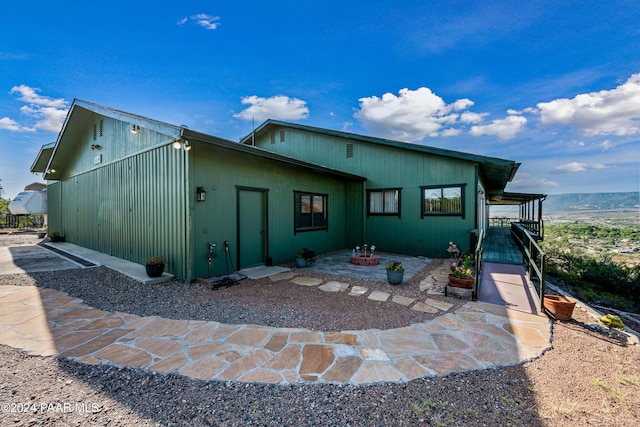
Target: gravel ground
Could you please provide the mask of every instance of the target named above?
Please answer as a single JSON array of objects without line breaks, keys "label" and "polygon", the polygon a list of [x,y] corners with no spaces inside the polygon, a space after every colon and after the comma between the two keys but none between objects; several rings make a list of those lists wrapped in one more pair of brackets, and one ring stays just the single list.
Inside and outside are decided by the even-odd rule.
[{"label": "gravel ground", "polygon": [[[5,346],[0,346],[0,425],[28,425],[177,426],[238,425],[383,426],[394,425],[473,426],[566,426],[599,425],[635,426],[640,415],[640,347],[628,345],[617,337],[596,332],[585,325],[594,321],[578,308],[570,322],[554,322],[553,348],[539,358],[521,365],[417,380],[404,384],[380,384],[367,386],[337,385],[300,385],[284,386],[196,380],[173,374],[169,375],[134,369],[86,365],[59,358],[31,356]],[[418,321],[402,314],[408,310],[396,310],[397,304],[359,303],[360,298],[336,295],[300,286],[286,288],[286,292],[276,284],[240,285],[216,291],[173,282],[165,286],[142,286],[104,267],[66,272],[0,276],[0,285],[17,284],[56,288],[81,298],[94,307],[143,315],[159,314],[171,318],[202,319],[331,330],[376,327],[376,322],[397,326],[428,319],[424,314]],[[0,235],[0,245],[33,242],[23,238],[19,240]],[[416,288],[409,283],[393,291],[411,294]],[[389,285],[368,283],[369,287]]]}]

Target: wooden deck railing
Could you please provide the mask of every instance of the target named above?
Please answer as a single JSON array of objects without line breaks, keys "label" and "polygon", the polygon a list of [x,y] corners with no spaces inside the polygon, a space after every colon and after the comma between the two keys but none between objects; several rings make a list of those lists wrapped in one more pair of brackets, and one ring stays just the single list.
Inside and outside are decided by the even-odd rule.
[{"label": "wooden deck railing", "polygon": [[523,254],[523,263],[527,269],[529,281],[533,284],[539,300],[540,310],[544,312],[545,272],[545,253],[538,244],[536,237],[539,236],[528,229],[524,224],[518,223],[512,223],[511,228],[511,232],[514,239],[520,248]]},{"label": "wooden deck railing", "polygon": [[512,223],[516,223],[521,225],[535,235],[534,237],[538,240],[544,240],[544,223],[542,219],[538,220],[530,220],[521,218],[501,217],[490,217],[489,220],[489,225],[496,227],[510,227]]}]

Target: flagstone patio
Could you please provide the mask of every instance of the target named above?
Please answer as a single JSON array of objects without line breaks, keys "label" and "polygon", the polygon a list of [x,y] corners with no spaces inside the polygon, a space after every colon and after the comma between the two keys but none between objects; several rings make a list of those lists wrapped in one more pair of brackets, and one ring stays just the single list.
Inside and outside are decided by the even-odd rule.
[{"label": "flagstone patio", "polygon": [[[339,383],[362,384],[409,381],[417,378],[519,363],[538,356],[550,346],[550,323],[547,317],[476,302],[467,302],[454,312],[449,311],[454,305],[427,295],[419,301],[378,291],[371,292],[339,282],[329,282],[283,273],[271,280],[288,280],[293,285],[312,286],[329,293],[345,293],[354,298],[367,298],[374,301],[390,301],[414,310],[442,314],[430,321],[396,329],[328,332],[294,328],[279,328],[256,325],[231,325],[208,321],[176,320],[102,311],[86,306],[81,300],[55,290],[26,286],[0,286],[0,343],[21,349],[33,355],[64,357],[83,363],[127,366],[168,373],[172,372],[200,379],[284,384],[301,383]],[[438,286],[432,276],[431,286]],[[432,289],[425,284],[425,293]]]}]

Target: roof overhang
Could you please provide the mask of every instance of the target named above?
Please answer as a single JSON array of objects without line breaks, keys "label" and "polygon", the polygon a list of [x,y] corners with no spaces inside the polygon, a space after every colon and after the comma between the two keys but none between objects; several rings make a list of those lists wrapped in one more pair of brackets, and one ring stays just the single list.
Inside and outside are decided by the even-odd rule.
[{"label": "roof overhang", "polygon": [[47,166],[52,156],[56,142],[52,142],[41,147],[39,152],[35,160],[30,169],[31,173],[43,173],[47,170]]},{"label": "roof overhang", "polygon": [[548,195],[543,194],[529,193],[525,193],[503,192],[502,194],[490,197],[489,202],[490,205],[520,205],[534,201],[544,201]]}]

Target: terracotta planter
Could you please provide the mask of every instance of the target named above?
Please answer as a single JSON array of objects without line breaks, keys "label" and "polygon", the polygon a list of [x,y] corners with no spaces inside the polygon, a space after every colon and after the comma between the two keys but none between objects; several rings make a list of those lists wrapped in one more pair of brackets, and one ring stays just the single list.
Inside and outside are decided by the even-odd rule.
[{"label": "terracotta planter", "polygon": [[163,273],[164,268],[164,264],[149,264],[145,265],[146,272],[149,277],[160,277]]},{"label": "terracotta planter", "polygon": [[570,320],[576,303],[576,301],[562,296],[548,295],[544,295],[544,307],[558,320]]},{"label": "terracotta planter", "polygon": [[470,289],[472,289],[475,283],[475,279],[473,278],[469,279],[465,279],[457,278],[450,274],[449,275],[449,282],[450,286],[461,288]]}]

